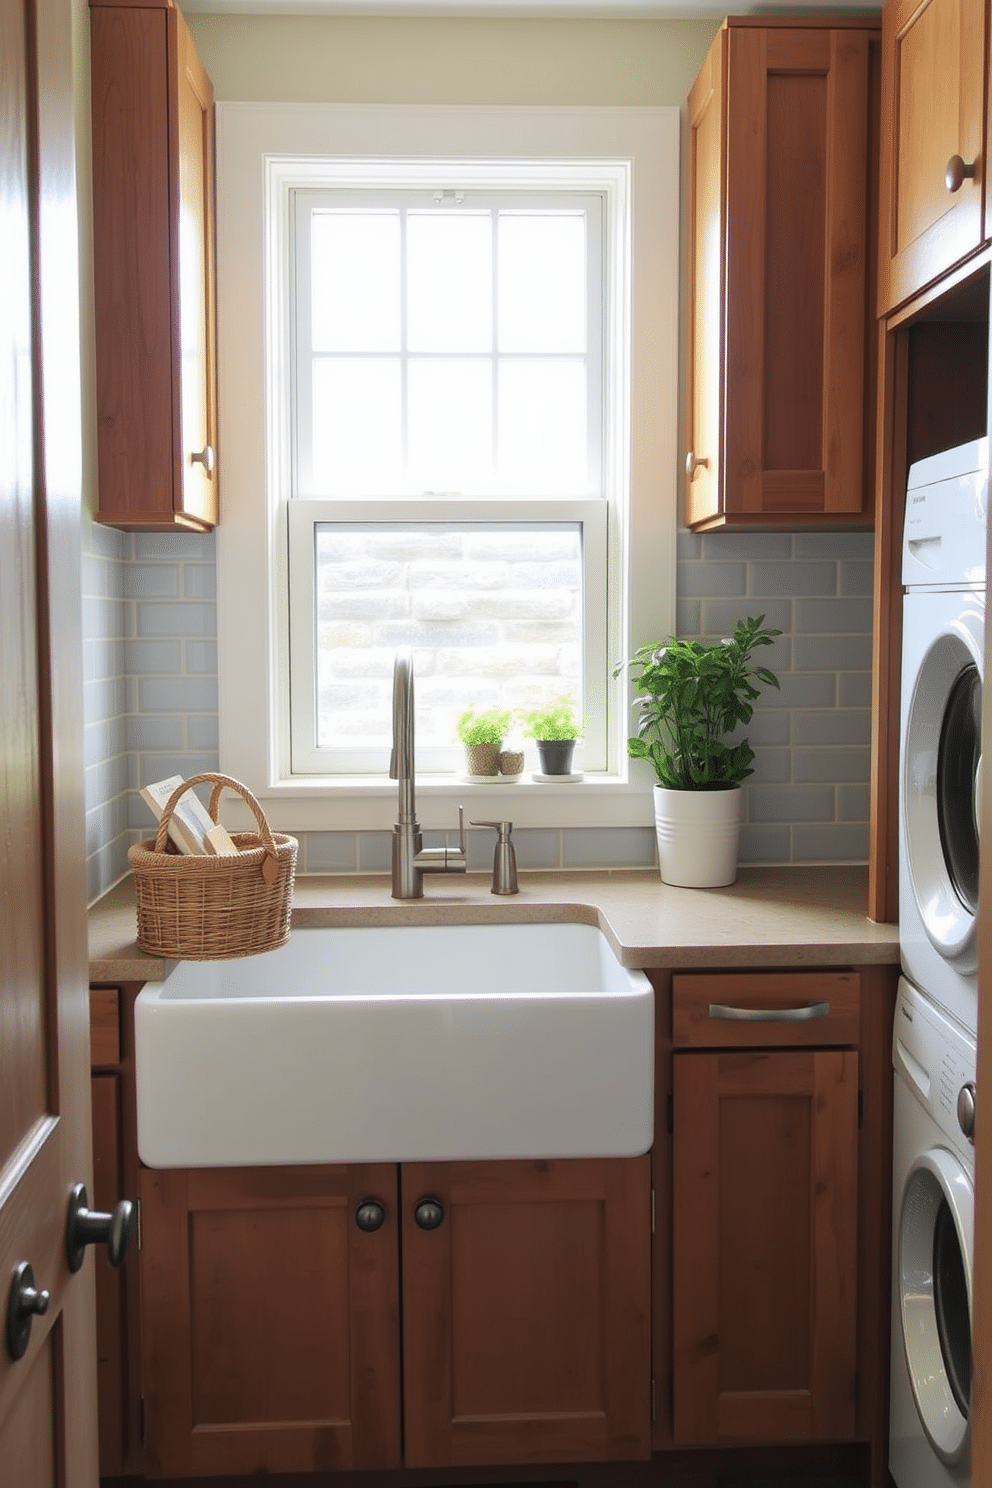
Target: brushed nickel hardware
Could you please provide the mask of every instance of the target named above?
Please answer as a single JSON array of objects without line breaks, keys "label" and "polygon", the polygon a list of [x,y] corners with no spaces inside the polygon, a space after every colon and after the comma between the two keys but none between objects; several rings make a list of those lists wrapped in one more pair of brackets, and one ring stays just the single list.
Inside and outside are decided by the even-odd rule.
[{"label": "brushed nickel hardware", "polygon": [[948,192],[955,193],[960,189],[965,179],[974,179],[976,171],[976,162],[966,163],[960,155],[956,154],[950,157],[945,168],[945,186]]},{"label": "brushed nickel hardware", "polygon": [[688,451],[686,458],[685,467],[687,475],[692,478],[699,467],[708,468],[710,463],[708,457],[698,457],[694,452]]},{"label": "brushed nickel hardware", "polygon": [[89,1210],[86,1186],[79,1183],[71,1189],[66,1232],[66,1251],[69,1268],[73,1272],[79,1271],[85,1258],[85,1248],[90,1244],[106,1245],[108,1260],[116,1268],[122,1263],[137,1225],[136,1205],[129,1200],[121,1200],[110,1214]]},{"label": "brushed nickel hardware", "polygon": [[783,1022],[804,1021],[828,1017],[831,1011],[830,1002],[819,1002],[797,1007],[772,1009],[746,1008],[723,1004],[710,1004],[708,1010],[710,1018],[717,1020],[753,1022]]},{"label": "brushed nickel hardware", "polygon": [[197,463],[202,464],[208,476],[212,474],[215,464],[215,455],[213,447],[207,443],[202,451],[190,453],[190,464]]},{"label": "brushed nickel hardware", "polygon": [[36,1289],[33,1268],[29,1262],[20,1262],[14,1270],[8,1302],[7,1314],[6,1339],[8,1352],[13,1360],[19,1360],[27,1350],[33,1318],[47,1313],[51,1296],[47,1289]]},{"label": "brushed nickel hardware", "polygon": [[407,648],[396,654],[393,679],[393,740],[389,776],[398,781],[398,818],[393,828],[392,845],[392,898],[411,899],[423,897],[423,874],[428,873],[465,873],[467,865],[463,809],[459,806],[459,843],[457,848],[424,848],[415,806],[414,682],[412,654]]},{"label": "brushed nickel hardware", "polygon": [[518,893],[518,886],[515,849],[511,840],[512,822],[506,821],[495,821],[473,820],[470,825],[493,828],[497,833],[495,848],[491,893],[499,895],[511,895]]}]

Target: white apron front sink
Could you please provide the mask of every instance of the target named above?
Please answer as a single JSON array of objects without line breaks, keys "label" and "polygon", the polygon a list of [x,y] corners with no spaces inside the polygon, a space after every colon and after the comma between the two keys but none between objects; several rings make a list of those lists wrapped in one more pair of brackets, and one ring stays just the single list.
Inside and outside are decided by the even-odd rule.
[{"label": "white apron front sink", "polygon": [[644,973],[622,968],[601,931],[586,924],[501,924],[299,928],[284,947],[267,954],[227,961],[176,963],[162,982],[145,985],[135,1005],[138,1146],[141,1159],[152,1167],[181,1167],[422,1160],[634,1156],[649,1149],[653,1135],[653,991]]}]

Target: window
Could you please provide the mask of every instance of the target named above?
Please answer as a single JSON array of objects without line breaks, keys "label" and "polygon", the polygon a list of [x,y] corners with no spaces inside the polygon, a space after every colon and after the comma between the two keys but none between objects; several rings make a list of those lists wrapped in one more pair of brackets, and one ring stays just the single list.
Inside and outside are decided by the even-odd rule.
[{"label": "window", "polygon": [[[222,764],[273,801],[295,802],[279,820],[296,825],[386,825],[389,811],[370,803],[395,794],[387,776],[393,655],[400,645],[413,645],[417,674],[418,784],[455,788],[454,718],[472,701],[532,705],[568,690],[589,722],[582,755],[588,783],[626,793],[626,697],[611,667],[627,650],[633,612],[650,618],[652,635],[673,621],[678,168],[676,110],[279,109],[263,105],[218,106],[220,400],[224,439],[218,557]],[[638,570],[649,576],[642,599],[633,597]],[[636,165],[646,188],[633,198]]]}]

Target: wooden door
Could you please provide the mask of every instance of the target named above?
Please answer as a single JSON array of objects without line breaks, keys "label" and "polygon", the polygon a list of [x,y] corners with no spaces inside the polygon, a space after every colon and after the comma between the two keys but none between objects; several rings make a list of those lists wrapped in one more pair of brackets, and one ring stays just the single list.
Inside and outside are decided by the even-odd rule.
[{"label": "wooden door", "polygon": [[[889,0],[883,12],[882,131],[879,264],[879,314],[898,307],[980,246],[983,233],[984,156],[983,108],[986,61],[985,4],[980,0]],[[946,180],[949,167],[956,157],[974,174]]]},{"label": "wooden door", "polygon": [[728,32],[722,27],[711,47],[688,99],[688,215],[689,219],[686,406],[687,428],[686,477],[686,524],[690,527],[720,511],[723,470],[724,286],[726,222],[724,212],[726,157],[725,105]]},{"label": "wooden door", "polygon": [[854,1050],[682,1052],[674,1057],[673,1325],[674,1339],[674,1433],[677,1444],[850,1439],[854,1436],[856,1393],[858,1057]]},{"label": "wooden door", "polygon": [[88,1064],[79,571],[80,441],[79,311],[72,101],[70,10],[67,0],[0,0],[0,165],[4,282],[0,305],[0,703],[3,745],[0,766],[0,1324],[6,1319],[16,1267],[31,1264],[35,1290],[50,1293],[47,1311],[35,1317],[19,1358],[0,1340],[0,1478],[19,1488],[95,1488],[97,1477],[93,1267],[70,1273],[66,1257],[67,1202],[74,1182],[91,1182]]},{"label": "wooden door", "polygon": [[[165,1476],[302,1472],[397,1467],[400,1461],[399,1304],[398,1222],[395,1166],[358,1166],[168,1171],[142,1170],[142,1344],[146,1415],[146,1471]],[[383,1222],[372,1231],[359,1228],[358,1207],[369,1198],[383,1205]]]},{"label": "wooden door", "polygon": [[[405,1164],[402,1169],[403,1243],[405,1462],[408,1467],[647,1458],[650,1454],[650,1172],[648,1156],[627,1160]],[[439,1207],[422,1215],[434,1227],[422,1228],[416,1213],[423,1200]]]}]

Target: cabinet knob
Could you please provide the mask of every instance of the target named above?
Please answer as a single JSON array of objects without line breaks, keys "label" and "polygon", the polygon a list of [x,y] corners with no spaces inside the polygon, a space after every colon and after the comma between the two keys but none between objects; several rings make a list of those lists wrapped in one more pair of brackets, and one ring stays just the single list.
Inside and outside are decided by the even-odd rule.
[{"label": "cabinet knob", "polygon": [[976,1113],[976,1088],[975,1083],[969,1081],[959,1089],[957,1100],[957,1115],[960,1128],[963,1134],[970,1142],[974,1142],[975,1121]]},{"label": "cabinet knob", "polygon": [[414,1209],[414,1216],[416,1224],[423,1230],[431,1231],[439,1227],[444,1220],[444,1210],[440,1200],[431,1196],[425,1196],[416,1205]]},{"label": "cabinet knob", "polygon": [[215,463],[215,455],[213,447],[207,444],[202,451],[191,453],[190,458],[190,463],[201,463],[208,475],[212,474]]},{"label": "cabinet knob", "polygon": [[686,458],[685,466],[686,474],[691,478],[695,473],[698,467],[709,468],[709,459],[706,457],[699,457],[692,451],[688,451]]},{"label": "cabinet knob", "polygon": [[128,1200],[120,1201],[111,1214],[89,1210],[86,1186],[78,1183],[72,1190],[70,1195],[66,1235],[67,1262],[71,1271],[76,1272],[81,1268],[85,1257],[85,1247],[91,1244],[106,1244],[109,1263],[116,1268],[122,1263],[135,1228],[137,1212],[134,1203]]},{"label": "cabinet knob", "polygon": [[948,192],[955,193],[960,189],[965,179],[974,179],[976,170],[976,162],[966,163],[960,155],[954,154],[948,161],[945,170],[945,185]]},{"label": "cabinet knob", "polygon": [[386,1214],[385,1207],[381,1202],[375,1199],[366,1199],[359,1204],[356,1210],[355,1218],[358,1228],[364,1232],[371,1233],[379,1229],[385,1221]]},{"label": "cabinet knob", "polygon": [[29,1262],[21,1262],[15,1267],[8,1301],[6,1335],[7,1348],[11,1358],[18,1361],[27,1350],[33,1317],[46,1314],[51,1297],[48,1289],[35,1289],[33,1269]]}]

